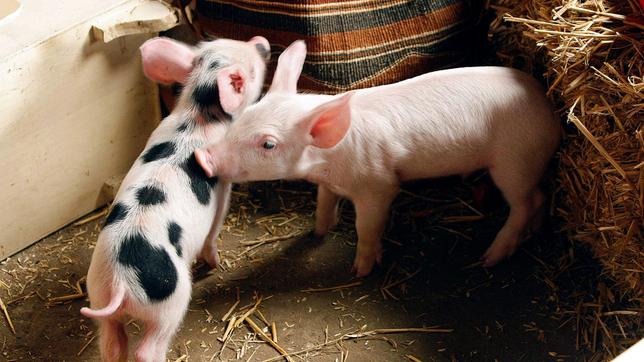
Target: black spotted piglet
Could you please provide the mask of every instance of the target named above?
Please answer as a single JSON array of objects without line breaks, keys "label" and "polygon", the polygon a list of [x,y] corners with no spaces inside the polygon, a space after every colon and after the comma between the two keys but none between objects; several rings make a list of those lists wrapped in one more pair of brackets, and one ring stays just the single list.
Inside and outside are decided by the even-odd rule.
[{"label": "black spotted piglet", "polygon": [[216,239],[228,209],[231,184],[206,176],[195,160],[193,151],[222,137],[231,114],[254,102],[260,95],[271,46],[264,37],[255,37],[246,42],[223,39],[202,43],[196,48],[165,38],[151,39],[141,46],[144,72],[149,78],[162,83],[180,82],[184,87],[176,107],[152,134],[144,150],[124,179],[96,245],[87,276],[87,289],[92,309],[82,307],[81,314],[98,320],[100,337],[100,351],[103,360],[118,361],[127,360],[127,339],[123,322],[133,318],[145,323],[145,332],[135,352],[136,361],[165,361],[166,351],[186,312],[191,295],[191,263],[199,255],[213,267],[218,261]]}]

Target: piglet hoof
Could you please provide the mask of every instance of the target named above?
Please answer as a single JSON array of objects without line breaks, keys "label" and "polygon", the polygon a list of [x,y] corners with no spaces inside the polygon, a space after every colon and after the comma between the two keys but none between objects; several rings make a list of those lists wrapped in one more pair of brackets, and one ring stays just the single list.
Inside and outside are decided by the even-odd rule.
[{"label": "piglet hoof", "polygon": [[202,251],[201,255],[201,259],[203,259],[212,269],[216,269],[217,267],[220,263],[220,259],[217,251],[215,250],[211,252]]},{"label": "piglet hoof", "polygon": [[326,236],[331,229],[335,227],[336,223],[325,223],[318,220],[316,220],[316,225],[315,225],[313,233],[318,237],[322,239]]},{"label": "piglet hoof", "polygon": [[372,270],[374,265],[374,261],[360,261],[356,260],[352,268],[352,273],[355,273],[356,277],[360,278],[363,277],[367,276]]},{"label": "piglet hoof", "polygon": [[324,241],[325,237],[326,237],[326,233],[320,233],[316,231],[311,231],[311,232],[309,235],[309,236],[311,240],[316,242],[320,242]]},{"label": "piglet hoof", "polygon": [[373,268],[376,263],[379,265],[381,264],[382,256],[382,250],[378,250],[370,254],[364,255],[357,255],[355,260],[351,271],[355,273],[356,277],[364,277],[371,273]]},{"label": "piglet hoof", "polygon": [[481,258],[483,262],[483,267],[491,267],[497,264],[501,261],[511,256],[516,251],[517,245],[511,244],[512,243],[501,244],[493,243],[484,254]]}]

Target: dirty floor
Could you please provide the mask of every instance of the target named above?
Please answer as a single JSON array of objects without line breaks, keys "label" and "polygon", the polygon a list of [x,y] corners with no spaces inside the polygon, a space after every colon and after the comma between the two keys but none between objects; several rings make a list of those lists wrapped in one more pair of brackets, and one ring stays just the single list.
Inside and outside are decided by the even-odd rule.
[{"label": "dirty floor", "polygon": [[[355,249],[352,207],[344,202],[341,224],[323,243],[308,237],[313,222],[314,190],[304,183],[276,183],[237,187],[220,245],[222,264],[218,271],[196,268],[192,302],[186,318],[168,353],[169,361],[248,361],[281,360],[278,352],[243,321],[223,339],[231,315],[238,320],[256,304],[258,308],[249,317],[270,338],[272,322],[276,325],[277,343],[297,361],[568,361],[583,360],[587,357],[575,348],[578,343],[574,317],[559,298],[588,282],[584,265],[568,265],[562,272],[559,267],[561,255],[574,252],[555,234],[546,232],[527,241],[511,259],[487,270],[476,263],[505,219],[506,208],[496,206],[479,211],[473,209],[470,190],[457,179],[409,185],[396,201],[384,243],[386,252],[382,266],[364,279],[355,279],[350,271]],[[81,225],[70,225],[0,264],[0,295],[15,328],[14,336],[4,316],[0,317],[0,361],[98,361],[98,346],[93,322],[80,316],[79,309],[86,304],[84,278],[104,216]],[[128,325],[132,351],[142,327],[134,321]],[[268,204],[261,188],[272,188]]]}]

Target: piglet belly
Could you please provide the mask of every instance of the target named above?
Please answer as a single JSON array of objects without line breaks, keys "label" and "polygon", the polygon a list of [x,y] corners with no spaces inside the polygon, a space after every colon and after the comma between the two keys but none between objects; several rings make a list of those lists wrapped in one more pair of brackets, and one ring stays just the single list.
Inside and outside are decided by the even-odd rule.
[{"label": "piglet belly", "polygon": [[469,152],[446,151],[444,152],[430,152],[416,151],[398,162],[396,166],[396,174],[400,182],[429,178],[433,178],[465,174],[481,169],[486,168],[487,166],[480,154],[476,154]]}]

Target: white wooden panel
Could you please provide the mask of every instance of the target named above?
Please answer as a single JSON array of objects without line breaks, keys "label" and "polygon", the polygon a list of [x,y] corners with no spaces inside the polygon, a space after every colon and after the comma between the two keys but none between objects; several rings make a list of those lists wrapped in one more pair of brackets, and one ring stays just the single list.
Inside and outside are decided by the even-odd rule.
[{"label": "white wooden panel", "polygon": [[16,16],[12,15],[8,18],[0,20],[0,61],[7,57],[24,50],[83,23],[87,20],[110,11],[119,5],[131,2],[131,0],[18,0],[21,5]]},{"label": "white wooden panel", "polygon": [[101,205],[105,202],[100,194],[101,185],[108,177],[126,172],[140,151],[159,118],[156,86],[142,76],[138,46],[152,35],[139,35],[120,38],[106,44],[101,42],[90,43],[90,28],[95,18],[88,19],[58,34],[9,56],[0,59],[0,175],[0,259],[3,259]]}]

